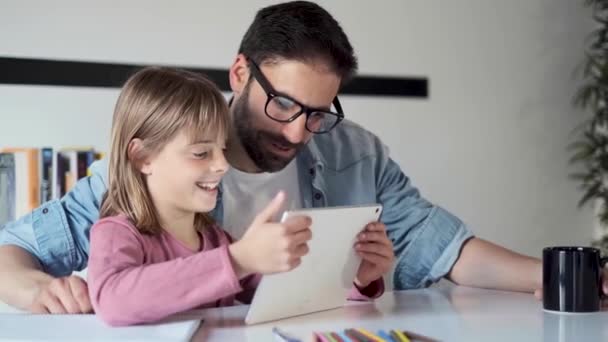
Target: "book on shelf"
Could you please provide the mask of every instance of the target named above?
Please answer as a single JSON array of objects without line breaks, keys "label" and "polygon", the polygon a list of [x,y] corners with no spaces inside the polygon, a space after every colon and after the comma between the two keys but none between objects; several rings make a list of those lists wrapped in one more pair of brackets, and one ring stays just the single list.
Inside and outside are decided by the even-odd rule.
[{"label": "book on shelf", "polygon": [[3,148],[0,152],[7,153],[12,153],[15,159],[15,177],[16,191],[15,212],[17,217],[25,214],[31,211],[35,208],[40,205],[40,180],[38,175],[39,171],[38,167],[39,163],[39,150],[34,148]]},{"label": "book on shelf", "polygon": [[9,153],[0,153],[0,226],[5,222],[11,221],[15,219],[15,211],[14,207],[16,202],[15,197],[16,186],[15,181],[15,159],[13,154]]},{"label": "book on shelf", "polygon": [[90,147],[73,147],[56,150],[50,147],[36,148],[18,148],[0,148],[0,228],[4,224],[27,214],[45,202],[60,198],[74,187],[76,182],[90,174],[89,167],[96,160],[104,156]]},{"label": "book on shelf", "polygon": [[49,147],[45,147],[40,149],[40,202],[44,203],[51,200],[53,197],[52,185],[53,173],[54,168],[53,163],[54,158],[53,149]]}]

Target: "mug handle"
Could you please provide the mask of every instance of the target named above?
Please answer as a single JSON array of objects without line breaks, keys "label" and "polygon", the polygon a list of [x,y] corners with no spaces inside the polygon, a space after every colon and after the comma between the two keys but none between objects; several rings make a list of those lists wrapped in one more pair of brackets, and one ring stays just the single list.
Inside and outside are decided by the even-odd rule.
[{"label": "mug handle", "polygon": [[604,258],[600,258],[600,273],[601,271],[600,280],[600,297],[601,299],[605,299],[608,298],[608,295],[604,294],[603,289],[603,284],[604,278],[603,280],[604,268],[605,266],[608,262],[608,257],[602,257]]}]

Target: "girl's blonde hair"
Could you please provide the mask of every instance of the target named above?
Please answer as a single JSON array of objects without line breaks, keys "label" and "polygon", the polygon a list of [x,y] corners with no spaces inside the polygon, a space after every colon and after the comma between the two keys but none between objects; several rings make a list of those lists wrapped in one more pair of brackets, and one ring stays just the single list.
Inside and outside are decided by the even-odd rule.
[{"label": "girl's blonde hair", "polygon": [[[100,218],[122,214],[127,216],[142,233],[154,235],[160,233],[162,228],[147,187],[144,175],[137,169],[141,161],[157,153],[182,130],[186,130],[193,142],[202,137],[206,139],[225,139],[230,126],[230,120],[226,101],[215,84],[202,75],[186,71],[162,67],[147,67],[136,73],[127,80],[120,94],[114,111],[109,158],[109,181],[108,190],[104,197],[100,212]],[[200,230],[213,222],[206,213],[195,213],[195,227]],[[136,138],[141,139],[143,147],[134,154],[129,154],[129,143]]]}]

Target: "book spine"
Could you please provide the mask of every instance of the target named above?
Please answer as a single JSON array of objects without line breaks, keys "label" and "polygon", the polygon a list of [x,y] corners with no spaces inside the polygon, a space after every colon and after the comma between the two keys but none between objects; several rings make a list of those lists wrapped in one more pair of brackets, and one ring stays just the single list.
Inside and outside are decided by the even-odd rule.
[{"label": "book spine", "polygon": [[56,155],[56,173],[55,177],[56,181],[55,198],[59,199],[65,194],[66,178],[66,172],[69,168],[69,161],[62,153],[58,152]]},{"label": "book spine", "polygon": [[6,223],[15,220],[16,216],[15,207],[16,198],[15,194],[16,190],[15,179],[15,164],[14,155],[11,153],[0,153],[0,228]]},{"label": "book spine", "polygon": [[79,180],[87,176],[88,162],[88,152],[86,151],[78,151],[77,154],[77,180]]},{"label": "book spine", "polygon": [[95,160],[95,156],[96,154],[94,150],[89,150],[87,153],[87,176],[90,176],[91,174],[90,167],[93,163]]},{"label": "book spine", "polygon": [[41,177],[40,198],[41,204],[50,201],[53,197],[52,193],[53,173],[53,148],[42,148],[40,154],[41,152],[41,168],[40,173]]},{"label": "book spine", "polygon": [[29,178],[27,183],[29,191],[29,210],[32,211],[40,205],[40,175],[39,171],[40,167],[39,164],[40,160],[39,153],[39,149],[34,148],[30,148],[26,150],[28,161],[27,165]]},{"label": "book spine", "polygon": [[52,175],[51,194],[51,198],[54,199],[58,199],[59,195],[58,172],[59,169],[58,162],[59,157],[57,152],[53,150],[52,159]]}]

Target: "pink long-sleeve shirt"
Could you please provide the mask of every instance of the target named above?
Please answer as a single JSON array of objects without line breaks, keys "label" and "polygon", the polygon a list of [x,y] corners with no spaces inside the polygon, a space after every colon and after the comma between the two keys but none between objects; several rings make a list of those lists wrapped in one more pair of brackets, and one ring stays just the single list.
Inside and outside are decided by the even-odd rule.
[{"label": "pink long-sleeve shirt", "polygon": [[[234,305],[236,300],[249,304],[260,279],[260,275],[251,275],[239,280],[233,267],[227,247],[232,240],[225,231],[217,227],[210,227],[199,235],[202,247],[200,251],[191,250],[164,230],[159,236],[144,235],[123,215],[100,219],[92,228],[90,238],[91,242],[88,269],[88,282],[90,298],[95,312],[110,325],[127,325],[157,321],[173,314],[193,309]],[[354,286],[349,296],[350,300],[366,300],[380,296],[384,290],[383,281],[380,279],[361,291]]]}]

